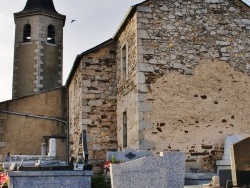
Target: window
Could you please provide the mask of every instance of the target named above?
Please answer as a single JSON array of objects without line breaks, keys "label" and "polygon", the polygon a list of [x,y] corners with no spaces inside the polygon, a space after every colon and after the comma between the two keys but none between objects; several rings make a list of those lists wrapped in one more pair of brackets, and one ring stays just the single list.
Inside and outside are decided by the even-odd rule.
[{"label": "window", "polygon": [[127,112],[124,112],[123,115],[123,148],[126,148],[127,146]]},{"label": "window", "polygon": [[26,24],[24,27],[23,32],[23,42],[30,42],[31,40],[31,25],[30,24]]},{"label": "window", "polygon": [[122,80],[126,80],[127,76],[127,58],[128,60],[127,55],[127,46],[126,44],[122,47],[121,56],[122,56],[121,59],[121,71],[122,69],[121,74]]},{"label": "window", "polygon": [[54,44],[55,42],[55,27],[53,25],[49,25],[48,27],[47,36],[47,42],[50,43]]}]

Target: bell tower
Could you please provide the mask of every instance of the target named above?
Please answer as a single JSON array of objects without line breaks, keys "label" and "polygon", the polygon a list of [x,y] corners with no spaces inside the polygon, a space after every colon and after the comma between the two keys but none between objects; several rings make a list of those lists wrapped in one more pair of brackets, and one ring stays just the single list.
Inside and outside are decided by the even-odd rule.
[{"label": "bell tower", "polygon": [[54,6],[53,0],[28,0],[22,12],[14,13],[14,18],[16,27],[15,34],[13,82],[12,99],[17,98],[61,86],[62,84],[63,51],[63,28],[66,20],[66,16],[58,13]]}]

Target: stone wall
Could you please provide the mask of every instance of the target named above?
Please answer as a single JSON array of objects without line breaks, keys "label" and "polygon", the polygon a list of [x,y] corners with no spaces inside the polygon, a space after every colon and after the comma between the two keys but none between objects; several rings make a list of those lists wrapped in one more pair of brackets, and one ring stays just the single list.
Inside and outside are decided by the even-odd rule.
[{"label": "stone wall", "polygon": [[79,152],[82,152],[81,142],[82,124],[82,95],[81,97],[82,89],[82,68],[81,64],[75,72],[71,83],[68,88],[69,106],[69,118],[68,122],[69,126],[69,155],[73,157],[77,158]]},{"label": "stone wall", "polygon": [[[66,161],[66,124],[60,121],[47,119],[48,118],[54,118],[66,121],[67,119],[66,92],[65,88],[58,88],[53,90],[46,92],[41,93],[37,95],[33,95],[14,100],[2,102],[0,104],[0,110],[7,113],[0,112],[0,161],[4,160],[4,156],[9,152],[13,155],[18,155],[21,153],[24,155],[40,155],[42,143],[46,143],[48,152],[49,146],[49,138],[56,138],[57,150],[57,156]],[[11,113],[18,113],[16,114],[9,114]]]},{"label": "stone wall", "polygon": [[[82,154],[78,148],[82,148],[81,141],[81,134],[83,129],[87,130],[87,138],[89,155],[89,159],[92,161],[94,173],[103,173],[103,165],[106,158],[106,152],[109,150],[117,150],[116,121],[116,104],[117,106],[116,89],[117,85],[116,76],[115,45],[112,43],[83,54],[77,69],[69,87],[70,99],[70,132],[71,156],[77,157],[77,156]],[[74,89],[76,85],[75,82],[78,82],[77,87]]]},{"label": "stone wall", "polygon": [[[117,129],[118,146],[119,150],[123,149],[123,113],[127,112],[127,117],[128,123],[127,121],[128,129],[127,127],[128,146],[135,149],[139,149],[139,143],[138,120],[138,100],[139,102],[138,94],[138,90],[141,90],[142,88],[138,86],[137,56],[137,14],[135,14],[129,21],[126,27],[117,40],[117,55],[116,59],[117,63],[117,80],[118,84],[117,89]],[[121,52],[124,45],[127,45],[127,78],[122,80],[122,68],[121,64],[122,60],[122,56]]]},{"label": "stone wall", "polygon": [[[187,161],[198,161],[200,168],[207,171],[214,171],[214,161],[221,157],[224,137],[229,134],[250,134],[247,129],[248,123],[249,100],[246,99],[249,92],[249,81],[250,69],[249,65],[250,55],[250,43],[249,39],[250,33],[250,17],[249,8],[239,1],[203,1],[194,1],[149,1],[138,7],[138,43],[143,47],[137,51],[142,56],[139,60],[139,71],[145,75],[145,85],[147,89],[144,100],[151,109],[140,117],[145,123],[143,135],[145,144],[141,145],[141,149],[149,149],[158,152],[162,150],[180,150],[187,153]],[[146,64],[149,68],[147,70],[143,69]]]},{"label": "stone wall", "polygon": [[138,86],[143,87],[143,94],[139,95],[145,110],[139,114],[140,126],[140,149],[146,149],[158,152],[164,150],[180,150],[187,153],[187,161],[198,161],[198,166],[204,170],[214,171],[214,161],[222,156],[223,139],[229,134],[250,133],[248,127],[250,122],[246,119],[249,115],[249,101],[247,96],[249,92],[250,70],[250,12],[248,7],[239,1],[216,0],[170,1],[155,1],[151,0],[137,7],[138,25],[138,75],[145,78],[144,82],[138,82]]}]

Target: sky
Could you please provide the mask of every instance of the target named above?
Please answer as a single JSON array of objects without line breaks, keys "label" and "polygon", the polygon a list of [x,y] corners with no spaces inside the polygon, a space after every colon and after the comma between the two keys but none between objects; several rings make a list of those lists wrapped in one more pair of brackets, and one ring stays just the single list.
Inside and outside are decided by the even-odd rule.
[{"label": "sky", "polygon": [[[72,67],[72,66],[77,55],[107,40],[113,36],[130,7],[135,4],[142,2],[144,0],[53,0],[56,10],[61,14],[66,15],[66,22],[64,28],[64,36],[63,75],[63,84],[64,84]],[[14,41],[15,27],[13,13],[23,10],[27,0],[1,0],[0,13],[0,67],[0,101],[10,100],[12,96],[13,59],[14,57]],[[250,0],[242,0],[246,3],[250,5]],[[76,20],[75,22],[71,23],[71,20]]]}]

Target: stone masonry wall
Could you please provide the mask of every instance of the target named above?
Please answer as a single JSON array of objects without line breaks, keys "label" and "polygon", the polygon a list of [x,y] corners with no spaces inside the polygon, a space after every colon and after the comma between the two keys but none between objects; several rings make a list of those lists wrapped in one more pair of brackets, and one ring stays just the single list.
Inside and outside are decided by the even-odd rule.
[{"label": "stone masonry wall", "polygon": [[247,117],[249,117],[249,84],[250,66],[249,62],[250,56],[250,9],[240,1],[216,0],[166,1],[161,0],[157,1],[151,0],[137,7],[138,24],[138,76],[139,74],[138,86],[145,89],[138,94],[142,107],[145,111],[139,113],[140,149],[146,149],[158,152],[164,150],[181,150],[187,153],[187,161],[197,161],[197,165],[205,171],[214,171],[214,161],[220,158],[222,153],[223,141],[228,134],[235,134],[250,133],[248,128],[249,124]]},{"label": "stone masonry wall", "polygon": [[[127,114],[127,139],[128,137],[127,143],[130,148],[139,149],[139,142],[138,123],[139,123],[138,119],[139,115],[138,108],[138,100],[139,102],[138,93],[138,87],[137,82],[138,78],[137,69],[137,29],[136,31],[137,25],[137,14],[135,14],[130,20],[127,25],[124,31],[122,32],[117,41],[117,55],[116,59],[117,63],[117,80],[118,84],[117,89],[117,127],[118,149],[121,150],[123,149],[123,114],[126,110]],[[123,80],[122,77],[122,69],[121,64],[122,60],[121,53],[122,49],[125,44],[127,45],[127,79]],[[143,88],[139,88],[140,91]]]},{"label": "stone masonry wall", "polygon": [[[40,91],[51,89],[62,85],[62,77],[63,37],[63,26],[64,22],[62,20],[48,16],[40,15],[32,15],[30,16],[15,18],[16,29],[15,34],[15,45],[14,64],[13,87],[13,98],[16,98],[39,92]],[[55,44],[47,43],[47,33],[49,24],[55,26]],[[31,24],[31,37],[30,42],[23,42],[23,29],[26,24]]]},{"label": "stone masonry wall", "polygon": [[[80,153],[78,148],[82,148],[81,141],[81,134],[83,129],[87,129],[87,137],[89,157],[94,167],[93,166],[94,173],[98,174],[103,173],[103,165],[106,158],[106,152],[109,150],[117,150],[116,107],[117,103],[116,90],[117,86],[116,77],[116,73],[115,48],[114,44],[110,44],[94,51],[83,55],[80,65],[70,85],[70,101],[72,102],[70,111],[71,121],[70,135],[71,149],[71,156],[77,157]],[[80,84],[74,89],[72,88],[77,79]],[[77,122],[72,121],[74,116],[74,119],[78,118]],[[78,91],[79,98],[75,95]],[[74,99],[78,98],[78,100]],[[79,109],[72,109],[77,108]]]},{"label": "stone masonry wall", "polygon": [[[56,141],[57,146],[56,151],[57,156],[61,158],[62,160],[66,160],[66,153],[67,125],[60,121],[56,121],[45,119],[48,118],[53,118],[66,121],[67,120],[66,91],[65,87],[60,87],[46,92],[42,92],[36,95],[32,95],[14,100],[6,101],[0,103],[0,110],[17,113],[23,114],[23,116],[19,115],[12,114],[0,113],[0,161],[4,160],[4,156],[9,152],[13,155],[18,155],[21,153],[24,155],[41,155],[41,147],[42,143],[45,143],[48,151],[49,147],[49,138],[57,138]],[[33,117],[28,115],[42,116],[45,118]]]},{"label": "stone masonry wall", "polygon": [[79,152],[82,152],[81,140],[82,126],[82,97],[81,92],[82,94],[82,66],[80,65],[76,71],[74,77],[71,79],[73,80],[69,86],[68,90],[69,104],[69,152],[69,156],[77,158]]}]

